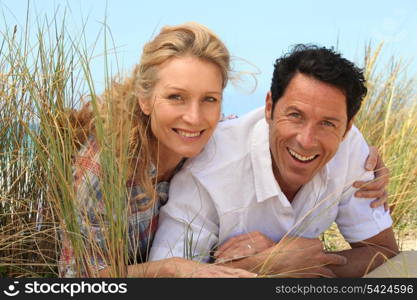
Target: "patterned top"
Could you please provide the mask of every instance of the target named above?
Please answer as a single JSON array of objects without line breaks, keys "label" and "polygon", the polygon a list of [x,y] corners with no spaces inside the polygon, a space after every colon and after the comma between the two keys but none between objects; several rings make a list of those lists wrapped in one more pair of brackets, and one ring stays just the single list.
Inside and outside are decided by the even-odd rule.
[{"label": "patterned top", "polygon": [[[77,217],[81,228],[81,232],[87,240],[94,240],[95,245],[94,250],[88,248],[88,251],[92,251],[91,260],[88,264],[91,264],[91,268],[96,272],[106,267],[105,259],[102,257],[106,255],[106,248],[105,235],[103,232],[103,219],[97,216],[101,214],[105,216],[105,208],[99,181],[101,169],[99,154],[99,149],[94,139],[90,139],[81,150],[74,164],[74,187],[78,203],[81,207],[76,211],[80,214]],[[130,195],[128,213],[128,238],[129,260],[133,262],[140,263],[146,261],[158,224],[158,219],[160,207],[165,204],[168,198],[169,182],[165,181],[159,182],[156,187],[157,198],[153,206],[151,203],[151,198],[147,196],[142,188],[130,180],[127,185]],[[58,264],[58,268],[60,277],[75,277],[80,275],[86,278],[87,272],[81,267],[81,274],[77,274],[77,267],[73,249],[69,240],[68,235],[61,233],[62,245],[61,256]],[[150,175],[155,177],[156,171],[154,167]],[[176,171],[181,167],[181,163]]]}]

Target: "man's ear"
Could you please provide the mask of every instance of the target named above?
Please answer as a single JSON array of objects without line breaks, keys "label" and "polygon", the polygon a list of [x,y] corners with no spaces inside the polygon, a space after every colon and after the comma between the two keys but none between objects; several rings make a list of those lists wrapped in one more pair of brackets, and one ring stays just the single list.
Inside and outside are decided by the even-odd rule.
[{"label": "man's ear", "polygon": [[271,92],[269,91],[266,96],[265,105],[265,119],[268,121],[272,119],[272,110],[273,104],[272,99]]},{"label": "man's ear", "polygon": [[145,99],[144,97],[140,96],[138,101],[139,103],[139,105],[143,113],[148,116],[151,114],[151,104],[149,99]]},{"label": "man's ear", "polygon": [[343,136],[343,140],[345,138],[352,127],[354,120],[354,116],[348,123],[346,129],[346,130]]}]

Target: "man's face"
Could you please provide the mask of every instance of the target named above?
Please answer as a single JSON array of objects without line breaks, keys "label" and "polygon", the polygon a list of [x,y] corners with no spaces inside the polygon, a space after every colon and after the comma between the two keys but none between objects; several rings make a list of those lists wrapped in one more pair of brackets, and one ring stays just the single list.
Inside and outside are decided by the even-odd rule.
[{"label": "man's face", "polygon": [[340,89],[304,74],[298,73],[291,80],[284,93],[272,112],[272,101],[270,93],[266,97],[266,119],[269,125],[269,140],[275,178],[284,192],[294,195],[300,187],[310,181],[314,176],[335,154],[344,137],[352,124],[352,119],[348,125],[347,116],[346,97]]}]

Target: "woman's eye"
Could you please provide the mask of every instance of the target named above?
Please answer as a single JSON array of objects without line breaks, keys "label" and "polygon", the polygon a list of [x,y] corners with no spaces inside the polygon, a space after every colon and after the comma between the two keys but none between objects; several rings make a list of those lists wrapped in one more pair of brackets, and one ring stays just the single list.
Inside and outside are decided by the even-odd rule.
[{"label": "woman's eye", "polygon": [[207,97],[203,100],[205,101],[210,102],[217,102],[217,99],[213,97]]},{"label": "woman's eye", "polygon": [[171,94],[173,95],[169,95],[168,98],[168,99],[173,100],[181,100],[183,99],[181,95],[177,94]]}]

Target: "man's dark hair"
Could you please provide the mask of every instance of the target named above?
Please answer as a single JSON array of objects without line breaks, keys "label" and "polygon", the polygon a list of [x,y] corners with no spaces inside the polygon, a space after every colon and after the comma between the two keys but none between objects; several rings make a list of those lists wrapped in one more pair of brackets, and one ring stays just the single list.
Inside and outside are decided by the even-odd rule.
[{"label": "man's dark hair", "polygon": [[347,117],[349,122],[359,110],[363,98],[367,92],[365,85],[365,81],[362,70],[357,67],[351,62],[343,58],[332,49],[310,45],[298,44],[292,48],[290,52],[280,58],[277,59],[274,66],[274,70],[271,87],[271,94],[273,103],[272,112],[277,102],[283,95],[288,85],[294,76],[298,73],[304,74],[339,88],[346,96],[347,100]]}]

